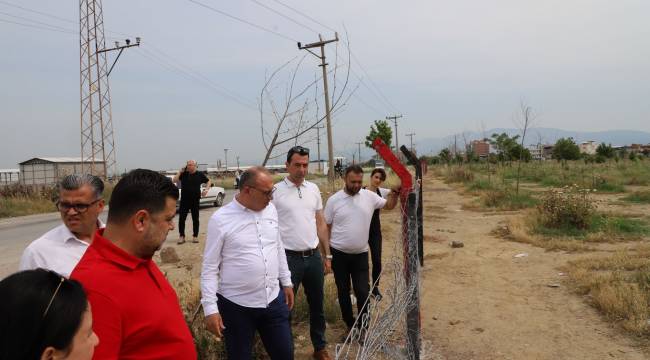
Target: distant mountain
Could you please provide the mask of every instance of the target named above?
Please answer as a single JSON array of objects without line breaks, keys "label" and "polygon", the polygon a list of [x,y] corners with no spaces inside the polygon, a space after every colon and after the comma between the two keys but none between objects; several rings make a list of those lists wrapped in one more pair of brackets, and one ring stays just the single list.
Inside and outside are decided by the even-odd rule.
[{"label": "distant mountain", "polygon": [[[539,142],[546,144],[553,144],[560,138],[572,137],[578,143],[585,141],[592,140],[599,142],[611,143],[613,146],[622,145],[627,145],[635,143],[640,144],[650,144],[650,133],[641,131],[629,130],[612,130],[595,132],[577,131],[569,131],[560,129],[548,128],[532,128],[528,129],[525,141],[526,145],[535,144]],[[484,134],[477,132],[466,132],[453,135],[438,138],[430,138],[420,139],[417,143],[416,147],[420,154],[426,154],[437,153],[442,149],[449,146],[453,146],[455,140],[459,150],[464,147],[465,139],[468,143],[472,140],[481,139]],[[510,136],[521,134],[521,130],[512,128],[496,128],[485,131],[486,137],[490,137],[494,133],[506,133]]]}]

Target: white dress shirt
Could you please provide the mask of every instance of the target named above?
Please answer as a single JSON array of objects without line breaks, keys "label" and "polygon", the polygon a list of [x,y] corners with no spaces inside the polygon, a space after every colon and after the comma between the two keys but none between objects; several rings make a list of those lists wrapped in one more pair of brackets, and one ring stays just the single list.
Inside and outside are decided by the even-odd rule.
[{"label": "white dress shirt", "polygon": [[278,279],[282,286],[292,286],[290,272],[287,265],[286,257],[278,229],[277,211],[271,202],[263,211],[251,211],[235,200],[216,211],[209,220],[207,238],[204,253],[201,280],[202,305],[206,316],[219,312],[217,304],[217,293],[240,306],[255,308],[265,308],[279,295]]},{"label": "white dress shirt", "polygon": [[[75,267],[89,246],[89,242],[78,239],[67,227],[65,224],[61,224],[32,242],[24,251],[21,258],[19,266],[19,270],[27,270],[41,268],[52,270],[67,278]],[[98,224],[99,228],[104,228],[104,224],[98,219]]]},{"label": "white dress shirt", "polygon": [[316,212],[322,210],[323,206],[319,188],[313,183],[304,180],[300,186],[297,186],[287,178],[276,184],[272,202],[275,206],[277,210],[279,222],[279,227],[282,240],[285,249],[296,251],[303,251],[317,248],[319,241],[317,233],[316,218]]},{"label": "white dress shirt", "polygon": [[341,190],[336,193],[329,198],[326,204],[324,212],[326,223],[332,225],[330,240],[330,246],[335,249],[350,254],[359,254],[368,251],[368,245],[369,229],[373,213],[375,209],[379,209],[384,207],[387,201],[373,192],[362,188],[359,193],[352,196]]}]

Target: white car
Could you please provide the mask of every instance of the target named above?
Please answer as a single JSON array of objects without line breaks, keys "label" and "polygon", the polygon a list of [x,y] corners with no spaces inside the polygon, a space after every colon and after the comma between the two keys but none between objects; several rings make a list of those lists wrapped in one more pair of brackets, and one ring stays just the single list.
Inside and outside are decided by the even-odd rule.
[{"label": "white car", "polygon": [[[224,188],[212,185],[205,196],[201,196],[199,206],[213,206],[218,207],[222,206],[225,198],[225,190]],[[179,198],[177,202],[177,209],[180,204],[180,200],[182,191],[179,188]],[[201,184],[201,194],[205,188],[205,184]],[[173,176],[169,175],[167,177],[173,181]]]}]

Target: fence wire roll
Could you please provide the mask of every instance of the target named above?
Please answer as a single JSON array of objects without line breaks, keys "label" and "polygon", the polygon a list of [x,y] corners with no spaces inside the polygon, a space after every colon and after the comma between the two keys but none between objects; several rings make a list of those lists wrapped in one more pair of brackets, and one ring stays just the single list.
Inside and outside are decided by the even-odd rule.
[{"label": "fence wire roll", "polygon": [[[384,245],[392,243],[392,253],[388,261],[384,260],[385,264],[378,279],[382,279],[383,295],[380,299],[370,295],[363,307],[368,310],[362,317],[358,317],[355,324],[343,343],[336,344],[335,359],[410,359],[408,360],[431,358],[432,351],[422,347],[421,336],[419,298],[420,291],[419,286],[420,267],[418,249],[418,223],[417,210],[421,184],[417,182],[407,197],[402,198],[401,229],[384,238]],[[378,283],[372,283],[371,292],[376,287]]]}]

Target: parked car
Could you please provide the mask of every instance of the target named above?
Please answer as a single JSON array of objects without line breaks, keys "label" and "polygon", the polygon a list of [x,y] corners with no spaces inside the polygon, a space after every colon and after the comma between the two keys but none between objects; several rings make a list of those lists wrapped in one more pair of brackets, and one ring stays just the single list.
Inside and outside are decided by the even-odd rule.
[{"label": "parked car", "polygon": [[[222,206],[225,198],[225,189],[221,187],[215,186],[213,183],[205,196],[201,196],[199,206],[213,206],[218,207]],[[181,189],[179,187],[179,198],[177,202],[177,209],[180,204],[181,193]],[[201,193],[205,188],[205,184],[201,184]],[[169,175],[168,177],[173,180],[173,176]]]}]

